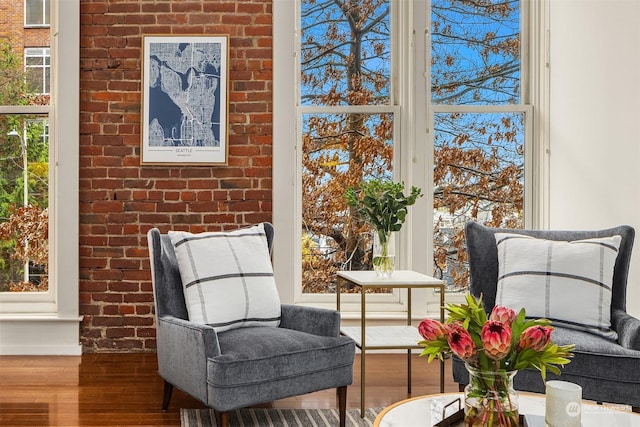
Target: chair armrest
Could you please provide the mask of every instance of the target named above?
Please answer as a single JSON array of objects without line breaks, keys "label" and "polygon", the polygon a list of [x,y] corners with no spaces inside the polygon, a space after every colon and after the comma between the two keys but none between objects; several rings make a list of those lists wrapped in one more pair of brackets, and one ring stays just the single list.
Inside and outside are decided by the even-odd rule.
[{"label": "chair armrest", "polygon": [[618,343],[622,346],[629,349],[640,350],[640,320],[632,316],[620,309],[614,309],[612,315],[612,328],[618,333]]},{"label": "chair armrest", "polygon": [[221,354],[216,331],[211,326],[198,324],[170,316],[164,316],[157,319],[157,352],[159,373],[161,377],[173,385],[206,403],[207,399],[207,358],[214,357]]},{"label": "chair armrest", "polygon": [[340,322],[340,314],[337,310],[323,309],[303,306],[282,304],[281,309],[281,320],[280,327],[299,331],[321,336],[339,336]]}]

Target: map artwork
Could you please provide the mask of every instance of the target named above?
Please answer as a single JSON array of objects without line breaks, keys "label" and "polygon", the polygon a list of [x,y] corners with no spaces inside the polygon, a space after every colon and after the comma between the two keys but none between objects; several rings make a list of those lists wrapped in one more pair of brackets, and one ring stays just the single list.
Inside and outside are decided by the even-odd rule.
[{"label": "map artwork", "polygon": [[199,157],[207,152],[224,152],[226,125],[226,48],[222,42],[202,41],[203,37],[152,37],[146,47],[145,59],[144,100],[143,137],[143,161],[150,160],[160,162],[204,162],[212,160]]}]

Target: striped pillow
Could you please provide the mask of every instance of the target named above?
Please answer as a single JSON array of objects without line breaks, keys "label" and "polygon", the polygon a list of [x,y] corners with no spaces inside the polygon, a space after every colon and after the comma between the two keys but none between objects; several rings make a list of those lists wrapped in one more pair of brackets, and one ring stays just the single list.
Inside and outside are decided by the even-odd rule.
[{"label": "striped pillow", "polygon": [[559,325],[591,332],[613,339],[617,339],[617,334],[611,328],[610,317],[613,271],[621,239],[618,235],[609,237],[572,241],[557,241],[538,239],[520,234],[496,233],[499,267],[496,300],[496,305],[502,305],[517,310],[525,308],[528,317],[544,317]]},{"label": "striped pillow", "polygon": [[219,332],[246,326],[278,326],[280,321],[280,303],[263,224],[229,232],[214,232],[195,234],[184,232],[168,232],[174,248],[183,285],[185,298],[190,321],[211,326]]}]

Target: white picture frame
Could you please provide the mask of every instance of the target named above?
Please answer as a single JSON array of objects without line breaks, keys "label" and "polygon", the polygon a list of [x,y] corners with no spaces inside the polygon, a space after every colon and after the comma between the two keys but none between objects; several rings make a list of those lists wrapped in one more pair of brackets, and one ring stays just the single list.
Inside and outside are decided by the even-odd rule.
[{"label": "white picture frame", "polygon": [[185,165],[226,165],[228,161],[228,60],[229,36],[145,35],[143,39],[142,62],[141,159],[141,164],[154,165],[180,164]]}]

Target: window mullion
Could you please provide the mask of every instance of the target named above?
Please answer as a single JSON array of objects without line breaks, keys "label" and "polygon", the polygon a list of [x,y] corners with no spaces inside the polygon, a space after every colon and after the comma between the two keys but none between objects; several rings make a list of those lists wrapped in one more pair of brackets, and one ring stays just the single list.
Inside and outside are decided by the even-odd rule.
[{"label": "window mullion", "polygon": [[342,105],[334,106],[312,106],[301,106],[297,107],[299,115],[310,114],[371,114],[394,113],[399,111],[399,107],[394,105],[358,105],[340,106]]},{"label": "window mullion", "polygon": [[0,105],[0,114],[22,114],[27,115],[32,114],[36,115],[41,114],[50,114],[52,111],[52,105],[35,105],[31,106],[15,105]]},{"label": "window mullion", "polygon": [[531,107],[527,105],[515,104],[510,105],[431,105],[430,110],[435,113],[493,113],[516,112],[525,112],[529,111]]}]

